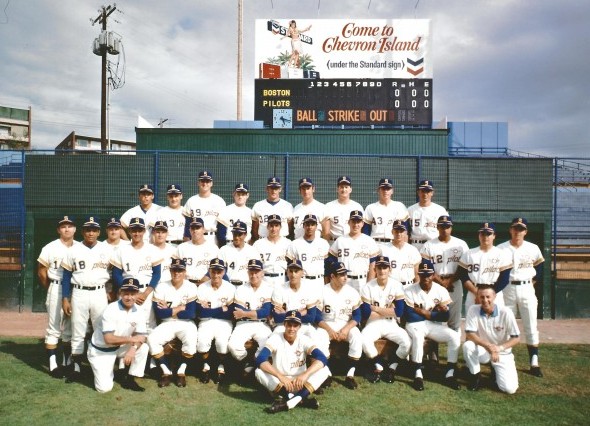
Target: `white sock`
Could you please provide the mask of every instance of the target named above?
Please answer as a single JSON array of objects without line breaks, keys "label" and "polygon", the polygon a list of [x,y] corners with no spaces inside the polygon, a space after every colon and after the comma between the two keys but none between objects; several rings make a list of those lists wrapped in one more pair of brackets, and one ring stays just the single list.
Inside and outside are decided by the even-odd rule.
[{"label": "white sock", "polygon": [[202,371],[209,371],[210,369],[210,367],[208,363],[204,363]]},{"label": "white sock", "polygon": [[225,374],[225,370],[223,364],[219,364],[218,369],[217,368],[218,373],[222,373]]},{"label": "white sock", "polygon": [[454,369],[449,369],[446,374],[445,378],[453,377],[454,375]]},{"label": "white sock", "polygon": [[157,368],[157,364],[155,360],[153,359],[154,358],[150,359],[150,369]]},{"label": "white sock", "polygon": [[74,371],[78,373],[80,373],[81,372],[80,365],[79,363],[75,362],[74,365]]},{"label": "white sock", "polygon": [[56,355],[54,354],[49,357],[49,367],[50,371],[52,371],[58,367],[56,359]]},{"label": "white sock", "polygon": [[538,367],[538,355],[533,355],[531,359],[531,366],[534,367]]},{"label": "white sock", "polygon": [[179,367],[177,371],[177,375],[184,375],[187,367],[187,364],[183,362]]},{"label": "white sock", "polygon": [[124,358],[119,358],[119,370],[123,370],[125,369],[125,365]]},{"label": "white sock", "polygon": [[417,369],[415,375],[416,378],[423,378],[422,371],[421,369]]},{"label": "white sock", "polygon": [[379,372],[382,372],[383,370],[383,366],[381,364],[377,363],[373,364],[375,365],[375,370]]},{"label": "white sock", "polygon": [[355,373],[355,367],[351,367],[348,371],[346,375],[348,377],[353,377]]},{"label": "white sock", "polygon": [[389,365],[390,370],[391,369],[395,371],[397,370],[398,364],[399,363],[395,362]]},{"label": "white sock", "polygon": [[300,403],[302,399],[301,396],[296,396],[288,401],[287,400],[287,405],[289,409],[292,409]]},{"label": "white sock", "polygon": [[172,375],[172,373],[168,367],[166,365],[162,364],[161,363],[160,367],[164,375]]}]

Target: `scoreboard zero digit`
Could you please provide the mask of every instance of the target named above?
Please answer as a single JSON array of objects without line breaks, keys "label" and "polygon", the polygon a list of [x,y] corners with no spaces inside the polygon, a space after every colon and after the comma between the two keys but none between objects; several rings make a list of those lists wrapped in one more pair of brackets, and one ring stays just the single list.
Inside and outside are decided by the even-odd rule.
[{"label": "scoreboard zero digit", "polygon": [[255,120],[261,120],[267,128],[292,128],[327,127],[338,125],[365,127],[372,125],[392,128],[406,126],[430,127],[432,122],[432,79],[256,79],[255,84]]}]

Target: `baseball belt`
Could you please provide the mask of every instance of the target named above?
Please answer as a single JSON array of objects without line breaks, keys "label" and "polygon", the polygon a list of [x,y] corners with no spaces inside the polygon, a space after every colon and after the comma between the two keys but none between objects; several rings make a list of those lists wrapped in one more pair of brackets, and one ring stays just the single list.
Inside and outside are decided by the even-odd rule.
[{"label": "baseball belt", "polygon": [[82,286],[77,284],[73,284],[72,287],[75,289],[92,291],[93,290],[97,290],[102,289],[106,286],[104,284],[102,285],[89,287],[87,286]]},{"label": "baseball belt", "polygon": [[239,322],[263,322],[266,320],[264,319],[255,319],[257,320],[251,319],[247,319],[243,318],[236,321]]},{"label": "baseball belt", "polygon": [[515,285],[523,285],[530,284],[533,282],[530,280],[526,280],[522,281],[511,281],[510,284]]},{"label": "baseball belt", "polygon": [[213,235],[217,234],[213,231],[208,231],[203,233],[205,234],[203,235]]},{"label": "baseball belt", "polygon": [[174,244],[178,245],[184,242],[183,240],[167,240],[167,243]]},{"label": "baseball belt", "polygon": [[230,280],[230,283],[237,286],[242,285],[244,282],[240,280]]},{"label": "baseball belt", "polygon": [[414,283],[413,281],[405,281],[407,282],[402,282],[402,285],[407,286],[405,285],[410,285]]},{"label": "baseball belt", "polygon": [[493,284],[483,283],[479,283],[475,284],[476,287],[483,286],[493,286],[496,284],[491,283]]},{"label": "baseball belt", "polygon": [[62,282],[59,280],[50,280],[50,283],[56,284],[60,284]]},{"label": "baseball belt", "polygon": [[391,239],[389,238],[374,238],[373,237],[374,241],[379,242],[384,242],[386,243],[391,242]]},{"label": "baseball belt", "polygon": [[113,347],[100,347],[90,342],[91,346],[98,350],[102,352],[114,352],[118,350],[119,348],[119,346]]},{"label": "baseball belt", "polygon": [[425,240],[419,239],[412,239],[411,242],[412,243],[422,244],[426,242],[427,240],[423,239]]},{"label": "baseball belt", "polygon": [[283,273],[265,273],[264,275],[268,277],[280,277],[286,275]]},{"label": "baseball belt", "polygon": [[440,278],[445,279],[447,279],[453,276],[454,275],[450,274],[448,275],[441,275]]},{"label": "baseball belt", "polygon": [[364,275],[347,275],[348,278],[355,279],[361,279],[366,278],[367,275],[366,274]]},{"label": "baseball belt", "polygon": [[320,274],[320,275],[311,276],[307,276],[304,278],[312,280],[316,279],[323,278],[324,275]]}]

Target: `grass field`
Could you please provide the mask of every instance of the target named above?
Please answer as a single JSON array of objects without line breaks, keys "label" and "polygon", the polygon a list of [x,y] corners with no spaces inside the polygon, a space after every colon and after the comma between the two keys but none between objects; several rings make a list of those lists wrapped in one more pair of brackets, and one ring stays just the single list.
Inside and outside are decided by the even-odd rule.
[{"label": "grass field", "polygon": [[[28,338],[0,338],[0,424],[11,425],[71,424],[90,425],[102,424],[115,425],[195,424],[260,425],[281,423],[317,425],[396,424],[410,425],[417,424],[441,425],[445,424],[492,425],[510,424],[525,425],[581,425],[590,423],[590,345],[546,345],[542,347],[541,358],[545,377],[540,379],[528,375],[527,350],[521,343],[515,351],[519,368],[520,388],[514,396],[503,395],[489,387],[488,368],[484,367],[484,389],[474,393],[465,389],[453,391],[438,383],[443,373],[442,369],[433,372],[436,378],[426,372],[425,392],[416,392],[411,386],[412,381],[408,374],[402,374],[394,384],[379,383],[371,384],[359,377],[359,390],[350,391],[336,381],[323,395],[319,395],[320,409],[316,411],[302,408],[272,416],[263,411],[270,401],[263,391],[232,384],[222,388],[210,383],[202,386],[195,377],[188,377],[188,388],[180,389],[173,385],[164,389],[158,388],[156,381],[146,377],[137,381],[147,389],[143,394],[124,390],[117,384],[112,392],[100,395],[92,388],[92,375],[87,365],[83,383],[66,384],[61,380],[51,378],[46,372],[44,348],[41,340]],[[459,375],[460,383],[465,384],[466,369],[461,367]]]}]

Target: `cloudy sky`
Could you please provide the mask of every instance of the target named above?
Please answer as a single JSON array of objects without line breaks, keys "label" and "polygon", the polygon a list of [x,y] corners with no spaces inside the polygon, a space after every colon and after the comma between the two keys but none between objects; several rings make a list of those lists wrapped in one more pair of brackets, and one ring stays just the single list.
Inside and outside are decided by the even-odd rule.
[{"label": "cloudy sky", "polygon": [[[434,121],[447,117],[448,121],[507,121],[509,125],[509,144],[512,149],[550,156],[588,156],[588,122],[590,118],[590,51],[589,44],[590,0],[579,0],[244,0],[244,43],[243,120],[253,120],[254,84],[254,24],[256,19],[339,19],[352,17],[362,19],[431,19],[433,39]],[[125,85],[111,93],[111,139],[134,140],[138,114],[156,126],[161,119],[168,119],[164,127],[211,128],[215,119],[236,120],[237,0],[204,1],[200,0],[118,0],[108,28],[122,36],[125,56],[120,55],[119,71],[125,63]],[[0,105],[21,108],[33,107],[33,149],[51,149],[73,130],[82,135],[100,136],[100,58],[92,53],[90,45],[99,32],[99,25],[90,25],[102,3],[90,0],[0,0]]]}]

